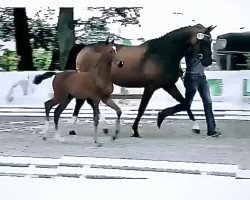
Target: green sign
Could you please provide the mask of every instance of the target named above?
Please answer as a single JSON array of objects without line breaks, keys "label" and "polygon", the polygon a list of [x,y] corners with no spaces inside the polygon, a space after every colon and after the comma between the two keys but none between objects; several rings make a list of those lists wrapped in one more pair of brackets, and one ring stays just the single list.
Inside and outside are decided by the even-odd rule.
[{"label": "green sign", "polygon": [[250,79],[243,79],[243,96],[250,96]]},{"label": "green sign", "polygon": [[207,80],[209,85],[210,91],[213,96],[222,96],[223,88],[223,84],[222,79],[209,79]]}]

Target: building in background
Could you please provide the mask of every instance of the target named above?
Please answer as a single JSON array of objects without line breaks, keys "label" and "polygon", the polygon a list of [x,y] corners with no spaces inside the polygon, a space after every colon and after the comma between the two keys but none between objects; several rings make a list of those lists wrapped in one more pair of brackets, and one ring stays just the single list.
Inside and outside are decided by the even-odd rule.
[{"label": "building in background", "polygon": [[214,59],[222,70],[243,70],[248,69],[247,64],[247,58],[250,54],[250,32],[242,32],[240,33],[229,33],[223,34],[218,36],[216,41],[213,46],[213,55]]}]

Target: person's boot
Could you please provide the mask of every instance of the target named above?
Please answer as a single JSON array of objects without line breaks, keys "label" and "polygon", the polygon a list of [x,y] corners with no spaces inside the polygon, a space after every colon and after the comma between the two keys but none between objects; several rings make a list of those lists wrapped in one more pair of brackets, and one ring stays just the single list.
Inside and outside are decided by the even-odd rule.
[{"label": "person's boot", "polygon": [[219,137],[221,134],[221,132],[217,130],[216,130],[212,132],[208,132],[207,135],[211,137]]}]

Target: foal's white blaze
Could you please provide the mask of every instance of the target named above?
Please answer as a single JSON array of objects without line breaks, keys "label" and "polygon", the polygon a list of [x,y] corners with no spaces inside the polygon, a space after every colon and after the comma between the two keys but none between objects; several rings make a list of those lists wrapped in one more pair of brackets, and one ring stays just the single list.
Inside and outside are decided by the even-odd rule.
[{"label": "foal's white blaze", "polygon": [[115,45],[113,45],[112,48],[115,52],[116,53],[117,53],[117,49]]}]

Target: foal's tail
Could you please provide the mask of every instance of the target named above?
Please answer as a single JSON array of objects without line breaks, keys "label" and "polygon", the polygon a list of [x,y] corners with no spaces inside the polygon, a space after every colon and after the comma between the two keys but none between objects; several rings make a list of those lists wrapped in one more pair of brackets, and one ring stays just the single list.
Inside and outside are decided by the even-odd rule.
[{"label": "foal's tail", "polygon": [[46,72],[43,74],[35,76],[34,81],[33,79],[33,83],[37,85],[41,83],[42,81],[51,77],[52,77],[52,76],[57,74],[57,72]]}]

